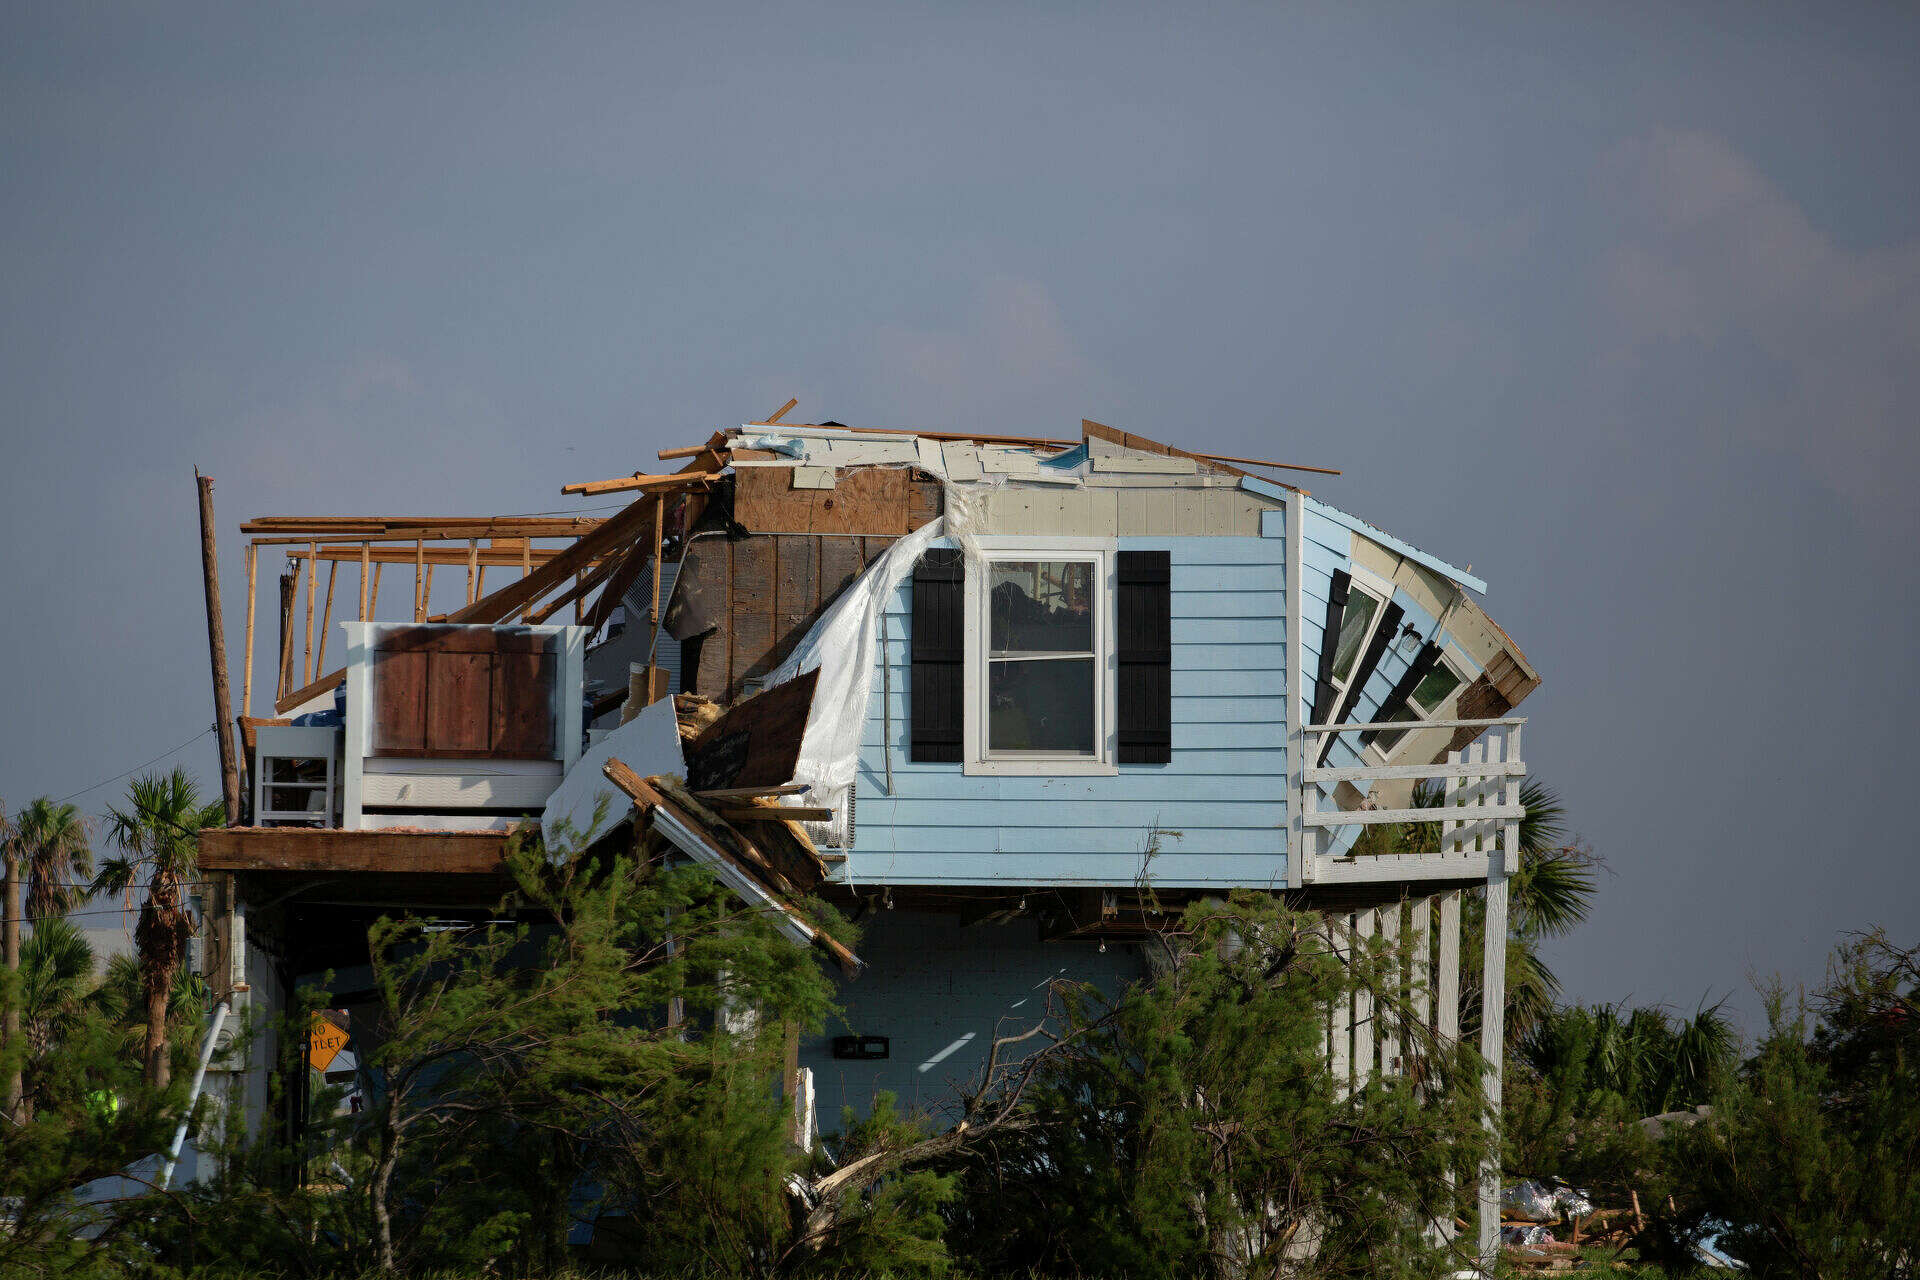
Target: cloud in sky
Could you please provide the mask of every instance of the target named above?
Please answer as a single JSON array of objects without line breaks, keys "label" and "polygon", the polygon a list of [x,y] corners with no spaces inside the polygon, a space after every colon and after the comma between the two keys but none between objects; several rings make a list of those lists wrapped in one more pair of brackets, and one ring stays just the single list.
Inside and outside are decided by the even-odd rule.
[{"label": "cloud in sky", "polygon": [[1727,433],[1773,450],[1845,500],[1867,526],[1912,528],[1916,510],[1906,486],[1920,460],[1920,363],[1920,241],[1866,249],[1839,245],[1754,164],[1722,138],[1699,132],[1659,131],[1620,146],[1604,160],[1601,175],[1625,232],[1598,262],[1601,290],[1617,343],[1606,359],[1631,379],[1660,357],[1698,353],[1703,367],[1712,357],[1739,359],[1752,376],[1720,385],[1708,404]]}]

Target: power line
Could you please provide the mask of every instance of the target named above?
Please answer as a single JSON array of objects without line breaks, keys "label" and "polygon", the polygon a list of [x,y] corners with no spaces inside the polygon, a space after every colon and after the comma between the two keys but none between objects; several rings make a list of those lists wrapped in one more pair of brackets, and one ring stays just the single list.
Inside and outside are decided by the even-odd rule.
[{"label": "power line", "polygon": [[173,748],[127,770],[120,774],[61,797],[52,803],[59,804],[119,781],[168,757],[192,745],[201,738],[216,731],[217,726],[210,725]]}]

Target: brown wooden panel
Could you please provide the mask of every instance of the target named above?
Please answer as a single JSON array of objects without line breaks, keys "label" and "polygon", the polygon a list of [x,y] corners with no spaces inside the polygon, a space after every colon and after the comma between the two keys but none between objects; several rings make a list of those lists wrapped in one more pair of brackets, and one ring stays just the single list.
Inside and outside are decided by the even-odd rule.
[{"label": "brown wooden panel", "polygon": [[555,723],[554,709],[557,660],[552,654],[502,654],[495,657],[492,669],[490,755],[508,758],[544,758],[554,755]]},{"label": "brown wooden panel", "polygon": [[207,871],[264,871],[495,874],[504,870],[504,852],[508,836],[503,832],[470,833],[290,828],[213,828],[201,830],[197,865]]},{"label": "brown wooden panel", "polygon": [[493,656],[488,654],[431,652],[427,653],[426,747],[434,755],[464,756],[485,754],[489,749]]},{"label": "brown wooden panel", "polygon": [[371,746],[374,755],[419,754],[426,748],[425,723],[427,675],[427,654],[414,652],[376,652],[372,669],[372,723]]},{"label": "brown wooden panel", "polygon": [[704,730],[687,748],[687,775],[689,788],[696,791],[781,785],[791,780],[819,672],[810,671],[737,704]]},{"label": "brown wooden panel", "polygon": [[786,536],[775,539],[777,564],[773,605],[771,646],[765,660],[769,668],[780,665],[811,625],[819,603],[819,563],[822,543],[847,540],[810,536]]},{"label": "brown wooden panel", "polygon": [[554,639],[550,634],[539,634],[523,628],[476,626],[421,626],[397,628],[380,632],[375,641],[376,652],[409,652],[482,654],[505,653],[535,653],[547,651],[553,647]]},{"label": "brown wooden panel", "polygon": [[837,475],[835,489],[793,489],[791,467],[753,467],[742,469],[736,477],[734,518],[751,532],[870,534],[899,537],[908,531],[909,470],[905,468],[869,468],[843,469]]},{"label": "brown wooden panel", "polygon": [[941,483],[925,473],[915,470],[912,474],[908,503],[908,531],[915,530],[943,514],[944,494]]},{"label": "brown wooden panel", "polygon": [[772,621],[775,596],[776,539],[751,537],[732,542],[730,668],[727,701],[738,697],[745,678],[762,675],[768,668],[767,659],[774,640]]}]

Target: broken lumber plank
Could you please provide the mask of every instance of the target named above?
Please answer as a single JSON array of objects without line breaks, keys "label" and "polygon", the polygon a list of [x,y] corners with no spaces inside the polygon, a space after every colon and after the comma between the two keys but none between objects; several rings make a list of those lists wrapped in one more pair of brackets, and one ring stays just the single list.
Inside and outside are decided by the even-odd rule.
[{"label": "broken lumber plank", "polygon": [[414,516],[368,517],[269,516],[241,523],[240,532],[250,535],[298,535],[297,541],[306,541],[310,536],[335,537],[412,538],[416,536],[462,539],[475,536],[578,537],[604,523],[600,517],[579,516],[543,517],[471,516],[418,517]]},{"label": "broken lumber plank", "polygon": [[643,528],[651,509],[650,500],[642,497],[520,579],[462,608],[450,617],[457,622],[499,622],[537,601],[575,575],[576,571],[615,550],[620,549]]},{"label": "broken lumber plank", "polygon": [[589,495],[630,490],[655,490],[709,482],[709,477],[703,473],[652,474],[636,472],[630,476],[591,482],[579,482],[563,485],[561,491],[566,494]]},{"label": "broken lumber plank", "polygon": [[720,800],[800,794],[811,789],[807,784],[790,783],[777,786],[755,786],[704,790],[691,792],[700,800]]},{"label": "broken lumber plank", "polygon": [[1284,469],[1304,471],[1337,476],[1344,474],[1341,470],[1302,464],[1295,464],[1210,453],[1195,453],[1194,457],[1207,460],[1274,469]]},{"label": "broken lumber plank", "polygon": [[747,821],[826,822],[832,819],[833,809],[821,806],[743,806],[722,804],[714,806],[714,813],[728,822]]},{"label": "broken lumber plank", "polygon": [[586,620],[586,626],[597,631],[606,621],[644,568],[650,563],[656,566],[655,575],[658,580],[658,550],[663,540],[663,524],[665,517],[665,501],[663,496],[654,496],[651,547],[647,538],[636,539],[609,575],[605,586]]},{"label": "broken lumber plank", "polygon": [[849,976],[857,975],[863,964],[847,947],[818,928],[807,916],[767,889],[760,876],[752,874],[739,856],[715,840],[694,815],[652,785],[662,779],[643,780],[625,763],[613,757],[603,767],[604,776],[644,810],[653,809],[668,812],[678,826],[694,837],[704,851],[752,885],[764,901],[796,924],[811,941],[829,952]]}]

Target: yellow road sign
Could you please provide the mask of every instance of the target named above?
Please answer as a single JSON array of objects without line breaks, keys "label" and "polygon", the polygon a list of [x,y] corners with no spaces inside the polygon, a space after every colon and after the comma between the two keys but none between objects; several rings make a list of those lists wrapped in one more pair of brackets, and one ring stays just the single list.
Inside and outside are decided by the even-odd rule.
[{"label": "yellow road sign", "polygon": [[318,1012],[314,1015],[310,1030],[309,1059],[311,1067],[315,1070],[324,1072],[348,1042],[348,1032],[333,1021],[327,1014]]}]

